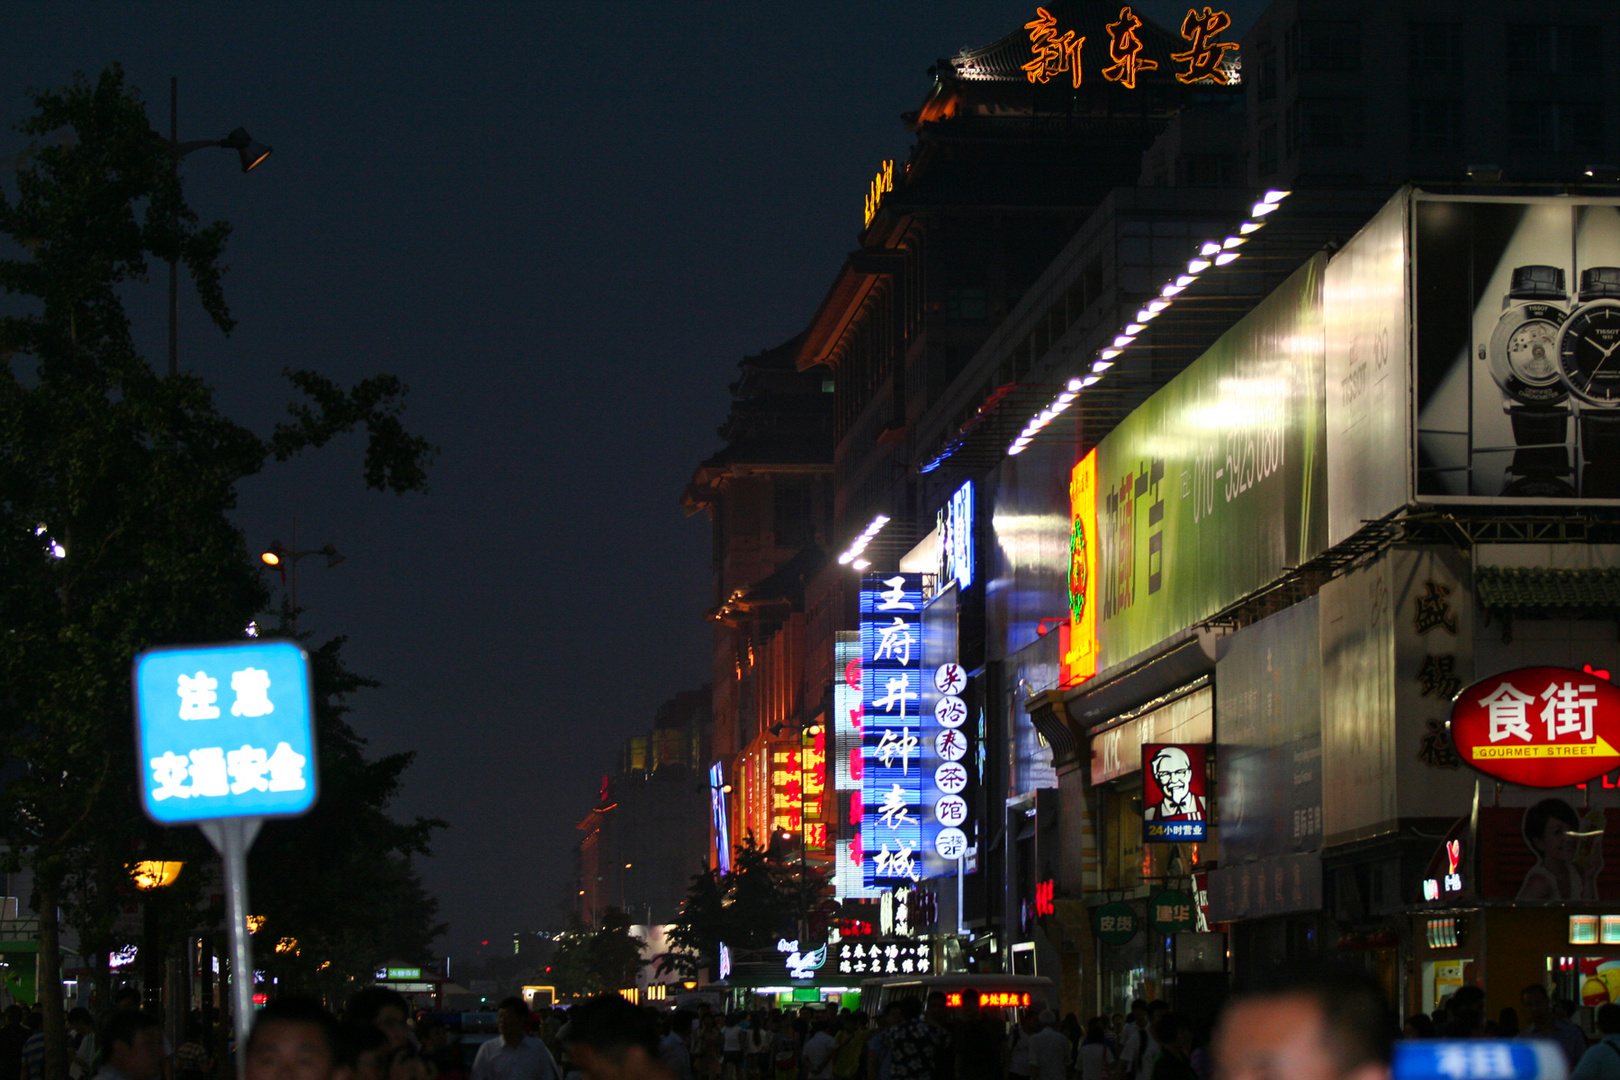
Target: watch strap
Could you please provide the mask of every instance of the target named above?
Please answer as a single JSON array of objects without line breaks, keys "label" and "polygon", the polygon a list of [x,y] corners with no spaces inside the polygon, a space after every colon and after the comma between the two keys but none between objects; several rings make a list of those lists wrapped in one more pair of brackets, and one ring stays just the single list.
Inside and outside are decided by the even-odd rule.
[{"label": "watch strap", "polygon": [[1519,405],[1510,407],[1508,411],[1515,444],[1520,448],[1515,451],[1510,471],[1521,476],[1534,473],[1568,475],[1570,470],[1569,452],[1566,445],[1570,412],[1564,408]]},{"label": "watch strap", "polygon": [[1512,271],[1509,298],[1526,300],[1543,299],[1563,300],[1567,298],[1564,271],[1561,267],[1533,264],[1516,268]]},{"label": "watch strap", "polygon": [[1611,413],[1584,409],[1579,415],[1579,427],[1583,465],[1581,479],[1581,496],[1591,498],[1620,498],[1620,411]]},{"label": "watch strap", "polygon": [[1583,302],[1595,299],[1620,299],[1620,267],[1605,266],[1587,268],[1581,272],[1579,300]]}]

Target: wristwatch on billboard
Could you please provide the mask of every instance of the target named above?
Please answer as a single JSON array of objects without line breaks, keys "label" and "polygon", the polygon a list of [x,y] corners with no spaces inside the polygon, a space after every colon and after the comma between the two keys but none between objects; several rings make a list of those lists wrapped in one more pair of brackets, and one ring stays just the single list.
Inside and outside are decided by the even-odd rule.
[{"label": "wristwatch on billboard", "polygon": [[1559,330],[1557,353],[1560,377],[1575,402],[1582,462],[1581,493],[1584,497],[1620,497],[1620,267],[1593,267],[1582,271],[1575,306]]},{"label": "wristwatch on billboard", "polygon": [[1503,297],[1503,312],[1480,359],[1488,359],[1492,376],[1503,393],[1503,407],[1510,420],[1516,448],[1508,473],[1520,478],[1509,486],[1509,494],[1574,494],[1564,479],[1572,473],[1566,444],[1570,411],[1567,389],[1560,375],[1556,352],[1559,331],[1567,316],[1567,295],[1563,268],[1545,265],[1526,265],[1513,269],[1509,292]]}]

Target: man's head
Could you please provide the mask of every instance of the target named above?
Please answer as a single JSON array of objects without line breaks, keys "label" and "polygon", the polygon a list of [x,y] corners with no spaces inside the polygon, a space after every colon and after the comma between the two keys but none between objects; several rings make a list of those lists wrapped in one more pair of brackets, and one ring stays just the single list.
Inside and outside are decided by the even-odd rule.
[{"label": "man's head", "polygon": [[133,1080],[152,1080],[161,1074],[164,1058],[163,1035],[160,1021],[153,1015],[136,1010],[115,1013],[108,1021],[106,1031],[108,1063]]},{"label": "man's head", "polygon": [[89,1010],[81,1006],[74,1008],[67,1013],[67,1022],[70,1028],[80,1034],[93,1030],[94,1022],[93,1017]]},{"label": "man's head", "polygon": [[497,1028],[503,1040],[509,1045],[515,1046],[524,1039],[530,1015],[527,1005],[520,997],[513,996],[502,1000],[497,1004]]},{"label": "man's head", "polygon": [[1185,751],[1177,747],[1164,747],[1156,753],[1150,763],[1153,776],[1163,793],[1167,802],[1182,803],[1189,793],[1192,774],[1190,758]]},{"label": "man's head", "polygon": [[1549,993],[1542,984],[1536,983],[1526,986],[1521,992],[1521,1005],[1525,1010],[1530,1023],[1540,1026],[1550,1023],[1554,1019]]},{"label": "man's head", "polygon": [[926,1004],[925,1015],[929,1022],[938,1025],[943,1025],[947,1022],[948,1014],[945,993],[937,990],[929,993]]},{"label": "man's head", "polygon": [[1599,1030],[1606,1035],[1620,1034],[1620,1004],[1608,1003],[1599,1007],[1596,1012],[1595,1021]]},{"label": "man's head", "polygon": [[1193,1027],[1188,1019],[1172,1011],[1168,1011],[1158,1017],[1154,1026],[1154,1037],[1161,1047],[1178,1051],[1184,1054],[1190,1052],[1194,1034]]},{"label": "man's head", "polygon": [[882,1011],[879,1018],[879,1027],[889,1027],[902,1022],[905,1018],[903,1006],[899,1000],[889,1001]]},{"label": "man's head", "polygon": [[1130,1005],[1130,1019],[1140,1024],[1146,1022],[1147,1014],[1147,1002],[1143,999],[1133,999]]},{"label": "man's head", "polygon": [[392,1049],[408,1044],[410,1037],[406,1022],[409,1011],[407,1002],[400,993],[384,987],[373,986],[360,990],[350,998],[344,1011],[344,1020],[365,1024],[373,1024],[384,1033]]},{"label": "man's head", "polygon": [[116,991],[113,996],[113,1011],[134,1011],[140,1009],[141,1001],[139,990],[125,986]]},{"label": "man's head", "polygon": [[257,1014],[247,1045],[245,1064],[247,1080],[330,1080],[337,1058],[337,1024],[319,1002],[303,997],[279,997],[269,1003]]},{"label": "man's head", "polygon": [[1336,965],[1318,964],[1273,970],[1242,986],[1223,1012],[1213,1043],[1217,1080],[1389,1080],[1393,1041],[1393,1021],[1382,990],[1364,972]]},{"label": "man's head", "polygon": [[336,1063],[338,1068],[357,1080],[384,1080],[389,1055],[393,1048],[386,1033],[374,1023],[357,1021],[346,1018],[338,1025],[336,1036]]},{"label": "man's head", "polygon": [[656,1016],[649,1010],[638,1008],[617,994],[603,993],[570,1010],[568,1026],[560,1036],[570,1056],[590,1080],[674,1080],[659,1058]]}]

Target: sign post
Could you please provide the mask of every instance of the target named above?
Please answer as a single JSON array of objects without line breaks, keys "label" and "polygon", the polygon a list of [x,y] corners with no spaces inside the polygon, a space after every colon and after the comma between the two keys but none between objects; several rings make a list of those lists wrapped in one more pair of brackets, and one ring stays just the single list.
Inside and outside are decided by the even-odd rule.
[{"label": "sign post", "polygon": [[196,824],[222,856],[230,949],[230,975],[238,1077],[244,1076],[246,1043],[251,1027],[254,979],[250,940],[246,855],[265,818],[300,815],[312,807],[317,797],[313,704],[307,653],[293,641],[253,641],[218,645],[147,650],[136,657],[134,665],[137,754],[145,813],[161,826]]}]

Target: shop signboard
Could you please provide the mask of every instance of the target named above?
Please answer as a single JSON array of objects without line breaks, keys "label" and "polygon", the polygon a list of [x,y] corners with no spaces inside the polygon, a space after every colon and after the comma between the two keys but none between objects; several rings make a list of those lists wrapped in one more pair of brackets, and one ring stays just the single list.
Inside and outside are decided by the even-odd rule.
[{"label": "shop signboard", "polygon": [[971,721],[968,673],[958,661],[958,605],[961,587],[953,582],[936,595],[924,611],[922,623],[924,668],[920,711],[919,742],[924,810],[920,861],[923,876],[935,877],[959,872],[977,833],[972,809],[977,799],[977,729]]},{"label": "shop signboard", "polygon": [[1211,870],[1208,875],[1209,900],[1208,921],[1213,924],[1321,909],[1323,905],[1323,871],[1319,853],[1307,852]]},{"label": "shop signboard", "polygon": [[1450,728],[1453,745],[1464,762],[1499,780],[1536,788],[1564,787],[1597,779],[1620,763],[1620,687],[1596,675],[1558,667],[1526,667],[1489,676],[1460,691],[1452,704]]},{"label": "shop signboard", "polygon": [[1166,936],[1194,929],[1196,924],[1194,899],[1187,894],[1172,889],[1156,894],[1149,902],[1149,918],[1155,934]]},{"label": "shop signboard", "polygon": [[1393,1080],[1563,1080],[1568,1074],[1568,1061],[1558,1043],[1548,1040],[1504,1040],[1486,1039],[1459,1041],[1413,1039],[1396,1042],[1390,1071]]},{"label": "shop signboard", "polygon": [[1098,939],[1105,945],[1115,946],[1128,944],[1137,935],[1139,928],[1139,917],[1132,907],[1124,903],[1112,902],[1097,907],[1095,915]]},{"label": "shop signboard", "polygon": [[834,647],[833,754],[833,787],[837,792],[860,791],[862,716],[861,686],[861,647],[859,631],[837,631]]},{"label": "shop signboard", "polygon": [[936,515],[936,523],[939,536],[940,572],[938,578],[941,588],[953,583],[960,589],[966,590],[975,581],[975,487],[973,481],[965,481],[952,495],[949,501]]},{"label": "shop signboard", "polygon": [[1213,714],[1215,693],[1206,684],[1160,706],[1121,718],[1092,735],[1090,769],[1092,786],[1097,786],[1138,771],[1143,763],[1142,747],[1147,744],[1207,744],[1214,740]]},{"label": "shop signboard", "polygon": [[1188,367],[1134,410],[1096,446],[1097,565],[1095,611],[1099,669],[1116,664],[1212,616],[1321,552],[1326,542],[1322,283],[1326,256],[1314,256]]},{"label": "shop signboard", "polygon": [[1553,197],[1438,196],[1415,193],[1412,212],[1413,316],[1415,328],[1415,492],[1419,501],[1443,503],[1572,503],[1620,500],[1620,367],[1609,359],[1620,341],[1620,205],[1615,200],[1564,195]]},{"label": "shop signboard", "polygon": [[1143,843],[1204,842],[1207,838],[1207,824],[1210,814],[1210,802],[1206,766],[1207,746],[1202,744],[1179,744],[1147,743],[1142,746],[1143,799]]},{"label": "shop signboard", "polygon": [[1225,637],[1221,642],[1215,682],[1216,709],[1221,722],[1221,749],[1216,769],[1221,799],[1221,861],[1230,864],[1321,847],[1322,836],[1322,797],[1321,660],[1318,598],[1314,596]]},{"label": "shop signboard", "polygon": [[921,879],[924,775],[920,746],[923,669],[922,626],[922,574],[896,573],[868,577],[862,583],[859,605],[862,658],[863,772],[861,834],[864,884],[869,887],[904,885]]}]

